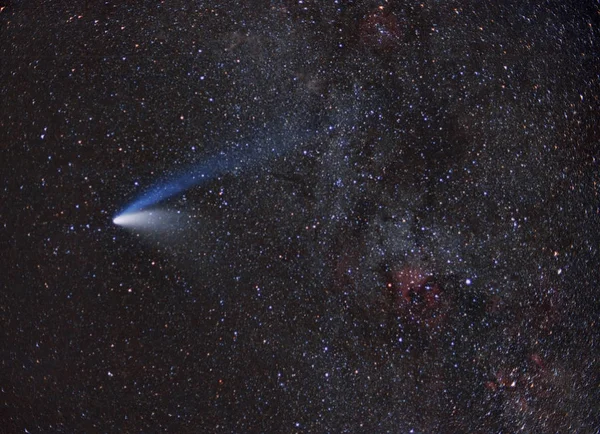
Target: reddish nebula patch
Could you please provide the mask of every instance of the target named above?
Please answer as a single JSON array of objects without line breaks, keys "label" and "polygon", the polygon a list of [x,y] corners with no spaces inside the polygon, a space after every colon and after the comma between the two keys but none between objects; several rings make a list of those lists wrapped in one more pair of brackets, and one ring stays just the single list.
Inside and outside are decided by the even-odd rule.
[{"label": "reddish nebula patch", "polygon": [[406,266],[392,274],[392,281],[388,283],[388,287],[392,292],[396,309],[399,315],[408,321],[429,326],[438,325],[444,320],[447,308],[442,288],[436,281],[433,275],[422,268]]},{"label": "reddish nebula patch", "polygon": [[398,20],[394,14],[381,7],[375,9],[361,20],[359,26],[359,36],[361,41],[366,45],[373,48],[381,50],[385,50],[393,48],[398,45],[401,39],[402,35],[401,27]]},{"label": "reddish nebula patch", "polygon": [[498,368],[492,378],[484,384],[488,391],[501,393],[515,397],[517,402],[526,401],[527,396],[548,397],[556,387],[557,378],[549,367],[548,362],[539,353],[536,352],[529,354],[527,363],[523,364],[515,363],[511,364],[507,364]]}]

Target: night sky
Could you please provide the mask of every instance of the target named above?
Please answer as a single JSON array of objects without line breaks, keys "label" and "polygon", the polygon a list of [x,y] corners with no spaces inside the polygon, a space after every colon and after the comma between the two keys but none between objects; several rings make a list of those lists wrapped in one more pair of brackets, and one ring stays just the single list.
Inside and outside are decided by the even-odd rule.
[{"label": "night sky", "polygon": [[[600,433],[600,4],[596,1],[247,1],[3,1],[0,11],[0,433],[138,432],[275,433]],[[154,186],[214,164],[243,148],[242,162],[151,206],[165,221],[143,228],[116,226],[113,217]]]}]

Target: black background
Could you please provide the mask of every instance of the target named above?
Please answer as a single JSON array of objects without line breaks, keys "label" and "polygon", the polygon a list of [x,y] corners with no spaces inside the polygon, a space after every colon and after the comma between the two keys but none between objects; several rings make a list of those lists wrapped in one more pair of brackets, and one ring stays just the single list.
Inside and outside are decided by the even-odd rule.
[{"label": "black background", "polygon": [[[599,11],[597,2],[447,1],[352,2],[334,1],[171,2],[3,2],[0,6],[0,250],[0,430],[6,432],[311,432],[474,433],[478,432],[595,433],[600,429],[599,254]],[[112,224],[116,212],[151,186],[238,144],[261,148],[266,143],[282,154],[219,177],[157,205],[161,209],[181,212],[180,222],[161,231],[135,231]]]}]

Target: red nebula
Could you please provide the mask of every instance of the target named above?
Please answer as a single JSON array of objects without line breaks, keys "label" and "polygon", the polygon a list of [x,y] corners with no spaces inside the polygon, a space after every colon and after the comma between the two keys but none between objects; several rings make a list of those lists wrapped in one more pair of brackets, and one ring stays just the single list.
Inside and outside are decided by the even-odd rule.
[{"label": "red nebula", "polygon": [[359,36],[361,41],[366,45],[379,50],[386,50],[396,47],[399,43],[402,36],[401,27],[397,19],[394,14],[380,7],[364,17],[359,26]]},{"label": "red nebula", "polygon": [[439,325],[444,320],[448,306],[444,298],[442,288],[436,281],[432,274],[421,268],[406,266],[392,274],[392,281],[388,284],[388,288],[392,291],[394,298],[395,308],[400,316],[408,321],[429,326]]}]

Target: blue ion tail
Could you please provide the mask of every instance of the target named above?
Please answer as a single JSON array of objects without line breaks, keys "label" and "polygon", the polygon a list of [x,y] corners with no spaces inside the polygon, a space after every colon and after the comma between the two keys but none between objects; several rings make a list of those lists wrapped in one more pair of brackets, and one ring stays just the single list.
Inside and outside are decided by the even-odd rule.
[{"label": "blue ion tail", "polygon": [[120,216],[139,212],[147,208],[182,192],[192,187],[199,185],[216,177],[223,174],[206,162],[192,168],[187,172],[172,180],[156,184],[149,190],[144,193],[126,207],[119,215]]},{"label": "blue ion tail", "polygon": [[233,171],[251,169],[280,156],[291,147],[290,142],[279,144],[275,147],[258,146],[254,147],[247,145],[239,146],[229,153],[221,153],[201,163],[192,166],[178,176],[157,183],[127,206],[112,220],[117,224],[123,220],[124,216],[135,214],[193,187],[210,181],[220,176]]}]

